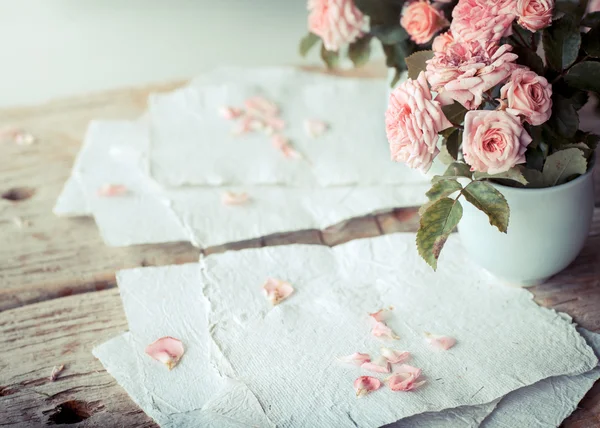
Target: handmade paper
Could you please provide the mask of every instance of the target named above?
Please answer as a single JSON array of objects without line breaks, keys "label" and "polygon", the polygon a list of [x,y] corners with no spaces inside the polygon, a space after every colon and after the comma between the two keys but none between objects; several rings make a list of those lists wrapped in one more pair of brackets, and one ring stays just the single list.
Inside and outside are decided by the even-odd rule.
[{"label": "handmade paper", "polygon": [[[436,408],[488,403],[512,390],[552,375],[584,372],[594,367],[597,360],[566,318],[549,310],[537,307],[527,291],[495,285],[489,277],[467,262],[457,240],[449,240],[450,255],[435,276],[426,272],[427,267],[411,254],[414,236],[402,234],[352,242],[332,249],[299,245],[248,250],[211,256],[202,262],[202,278],[195,281],[183,280],[181,275],[156,275],[156,279],[119,275],[119,283],[133,334],[151,329],[157,313],[169,320],[168,327],[177,325],[194,326],[194,341],[203,341],[201,323],[179,315],[204,285],[212,310],[210,317],[224,320],[210,326],[219,346],[211,351],[222,373],[244,380],[263,405],[268,402],[267,416],[276,424],[301,425],[314,418],[342,424],[349,423],[348,414],[361,426],[378,426],[384,424],[374,420],[364,421],[365,416],[376,420],[364,403],[388,414],[409,406],[422,417]],[[394,304],[394,317],[387,322],[402,338],[395,346],[414,352],[413,364],[423,368],[430,385],[410,393],[396,393],[383,389],[357,401],[351,388],[352,381],[361,371],[338,366],[334,357],[357,351],[376,353],[382,343],[368,334],[367,311]],[[266,274],[288,280],[296,287],[296,293],[273,310],[260,293],[260,285]],[[448,352],[431,350],[423,341],[423,329],[454,335],[460,342]],[[590,386],[577,381],[577,386],[556,397],[567,405],[557,406],[557,418],[574,405]],[[318,399],[328,411],[324,414],[306,391],[314,378],[320,378]],[[293,421],[279,421],[273,410],[282,403],[295,406],[287,414],[295,414]],[[246,350],[244,368],[237,365],[235,340]],[[338,344],[328,354],[320,350],[328,345],[319,341],[321,331],[327,331],[327,341]],[[344,379],[333,392],[326,385],[339,377]],[[281,398],[271,396],[264,388],[269,389],[280,391]],[[291,357],[285,352],[294,347],[303,349]],[[163,304],[166,289],[174,304]],[[284,329],[264,330],[268,325],[283,325]],[[300,374],[307,364],[312,372],[300,378]],[[227,305],[221,305],[216,295],[226,296]],[[256,336],[278,332],[265,341]],[[311,320],[313,316],[325,320],[317,325]],[[167,334],[168,328],[156,331],[156,335]],[[230,338],[221,338],[221,331],[228,331]],[[194,388],[193,384],[182,383],[181,388]],[[294,341],[287,337],[288,331],[294,331]],[[402,302],[394,300],[397,293],[403,296]],[[312,296],[307,302],[302,299],[302,294]],[[452,410],[459,419],[470,420]],[[396,399],[402,399],[401,409],[397,407]],[[431,420],[439,420],[440,414],[435,413]],[[329,299],[332,294],[338,299],[333,302]],[[336,317],[322,317],[325,312]],[[341,345],[340,337],[349,341]]]},{"label": "handmade paper", "polygon": [[[367,185],[421,183],[427,180],[422,174],[391,161],[385,133],[384,117],[388,88],[385,79],[343,79],[283,68],[248,71],[241,69],[227,73],[225,78],[215,76],[196,81],[189,87],[150,99],[151,132],[150,165],[151,175],[161,183],[170,186],[195,185],[283,185],[300,187],[313,186]],[[289,138],[294,148],[303,155],[303,159],[287,159],[270,143],[270,137],[261,131],[237,136],[234,131],[236,123],[220,117],[219,109],[224,106],[243,106],[244,100],[256,95],[263,96],[279,105],[287,127],[280,133]],[[323,135],[315,139],[308,136],[303,128],[306,119],[319,119],[330,126]]]},{"label": "handmade paper", "polygon": [[[108,245],[117,246],[178,241],[190,241],[196,246],[205,247],[254,238],[276,233],[308,229],[322,229],[350,218],[403,206],[416,206],[423,203],[429,184],[390,186],[347,186],[328,188],[290,188],[275,186],[211,187],[194,187],[165,190],[146,174],[145,165],[148,147],[147,126],[144,119],[136,122],[120,121],[95,121],[90,125],[82,151],[78,158],[73,175],[81,187],[104,240]],[[70,206],[80,211],[81,196],[69,186],[63,192],[55,209],[67,214]],[[220,201],[224,191],[247,192],[251,202],[242,206],[226,206]],[[97,190],[105,183],[123,184],[130,190],[126,195],[110,198],[97,196]]]}]

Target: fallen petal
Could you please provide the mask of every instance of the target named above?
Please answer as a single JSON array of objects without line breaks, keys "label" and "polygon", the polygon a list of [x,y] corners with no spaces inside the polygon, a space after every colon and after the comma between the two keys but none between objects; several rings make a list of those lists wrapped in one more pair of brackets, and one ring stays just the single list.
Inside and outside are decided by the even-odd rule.
[{"label": "fallen petal", "polygon": [[361,365],[361,368],[371,371],[379,373],[390,373],[390,364],[385,358],[381,357],[376,360],[372,362],[366,362]]},{"label": "fallen petal", "polygon": [[410,352],[393,350],[388,348],[383,347],[381,350],[381,354],[389,363],[394,364],[399,364],[404,362],[408,360],[411,356]]},{"label": "fallen petal", "polygon": [[145,352],[154,359],[161,362],[167,366],[169,370],[173,369],[178,364],[184,353],[184,348],[182,342],[175,338],[167,336],[160,338],[146,347]]},{"label": "fallen petal", "polygon": [[297,159],[301,159],[303,156],[289,145],[289,140],[281,134],[274,134],[271,140],[272,144],[276,149],[280,150],[285,157],[290,158]]},{"label": "fallen petal", "polygon": [[113,184],[103,184],[98,190],[98,195],[104,197],[109,197],[122,196],[128,192],[127,188],[123,185]]},{"label": "fallen petal", "polygon": [[399,339],[399,335],[398,337],[384,322],[378,321],[372,329],[371,332],[373,336],[387,338],[396,340]]},{"label": "fallen petal", "polygon": [[379,311],[373,313],[369,313],[369,317],[370,315],[374,320],[378,322],[382,322],[386,320],[389,310],[385,308],[384,309],[380,309]]},{"label": "fallen petal", "polygon": [[222,203],[225,205],[242,205],[248,202],[249,198],[248,194],[244,192],[242,193],[236,193],[229,191],[222,193]]},{"label": "fallen petal", "polygon": [[367,376],[361,376],[354,381],[354,388],[357,396],[364,396],[380,388],[382,383],[377,379],[373,377]]},{"label": "fallen petal", "polygon": [[32,145],[36,140],[34,136],[32,134],[25,132],[21,131],[14,137],[14,141],[17,145],[26,146]]},{"label": "fallen petal", "polygon": [[368,354],[362,353],[353,353],[353,354],[346,356],[342,357],[338,357],[338,360],[342,362],[347,363],[353,364],[357,366],[361,366],[363,363],[368,362],[370,361],[370,357]]},{"label": "fallen petal", "polygon": [[426,381],[417,381],[421,374],[421,370],[412,366],[404,364],[397,368],[391,376],[386,379],[390,388],[394,391],[410,391],[424,384]]},{"label": "fallen petal", "polygon": [[394,373],[406,373],[411,374],[418,378],[421,374],[421,369],[418,368],[407,364],[403,364],[399,366],[394,370]]},{"label": "fallen petal", "polygon": [[54,367],[49,378],[50,381],[55,381],[65,368],[65,365],[63,364]]},{"label": "fallen petal", "polygon": [[243,110],[239,108],[235,107],[228,106],[224,106],[219,109],[219,114],[224,118],[228,120],[231,120],[239,118],[243,114]]},{"label": "fallen petal", "polygon": [[453,347],[456,343],[456,339],[446,336],[440,336],[436,335],[426,332],[426,339],[430,345],[438,349],[447,350]]},{"label": "fallen petal", "polygon": [[277,116],[279,113],[279,109],[277,105],[273,102],[269,100],[262,96],[255,96],[249,98],[245,100],[244,105],[250,114],[266,115],[267,116]]},{"label": "fallen petal", "polygon": [[317,138],[324,134],[328,128],[328,124],[326,122],[316,119],[306,119],[304,122],[304,129],[306,134],[311,138]]},{"label": "fallen petal", "polygon": [[252,116],[248,115],[241,115],[241,119],[236,127],[233,131],[234,135],[242,135],[250,132],[262,130],[265,128],[265,124],[260,120]]},{"label": "fallen petal", "polygon": [[9,140],[19,145],[25,146],[30,145],[34,143],[36,139],[32,134],[25,131],[21,129],[14,127],[11,126],[0,129],[0,140]]},{"label": "fallen petal", "polygon": [[265,117],[264,121],[267,127],[273,131],[280,131],[284,129],[285,127],[285,121],[282,119],[278,117]]},{"label": "fallen petal", "polygon": [[269,278],[263,286],[263,290],[267,298],[271,303],[272,305],[276,305],[290,296],[294,292],[294,288],[288,283],[274,278]]}]

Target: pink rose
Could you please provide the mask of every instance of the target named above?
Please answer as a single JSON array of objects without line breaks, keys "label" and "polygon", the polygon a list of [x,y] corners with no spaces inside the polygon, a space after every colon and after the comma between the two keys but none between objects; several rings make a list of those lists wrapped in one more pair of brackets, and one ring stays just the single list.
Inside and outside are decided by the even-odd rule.
[{"label": "pink rose", "polygon": [[337,51],[343,46],[353,42],[362,34],[366,21],[363,15],[354,4],[352,0],[308,0],[308,8],[309,12],[308,23],[309,31],[320,37],[323,41],[325,48],[330,51]]},{"label": "pink rose", "polygon": [[501,88],[501,98],[507,100],[508,107],[506,111],[517,116],[523,116],[526,121],[535,126],[543,124],[550,118],[552,111],[552,87],[545,78],[538,75],[534,72],[523,68],[519,68],[514,71],[509,81]]},{"label": "pink rose", "polygon": [[498,42],[500,38],[509,36],[512,32],[512,23],[515,17],[514,10],[515,0],[460,0],[452,12],[453,20],[450,28],[455,39],[462,42],[477,41],[485,42],[490,41]]},{"label": "pink rose", "polygon": [[407,163],[410,167],[424,171],[428,170],[439,151],[436,146],[439,132],[452,126],[443,113],[439,103],[433,100],[423,71],[416,80],[409,79],[400,85],[391,93],[388,108],[385,115],[386,127],[386,132],[390,147],[392,160]]},{"label": "pink rose", "polygon": [[448,22],[442,14],[426,0],[422,0],[411,3],[403,9],[402,15],[400,23],[410,36],[413,41],[418,44],[424,44],[430,41],[435,34],[443,28],[449,26]]},{"label": "pink rose", "polygon": [[434,38],[432,46],[432,50],[435,52],[443,52],[447,47],[455,41],[450,30],[446,32],[441,34]]},{"label": "pink rose", "polygon": [[465,160],[471,166],[471,170],[493,174],[504,172],[517,165],[526,161],[525,152],[532,139],[522,126],[518,118],[504,111],[492,111],[479,110],[467,112],[465,120],[462,147]]},{"label": "pink rose", "polygon": [[554,0],[518,0],[517,6],[518,22],[519,25],[528,30],[534,32],[549,26],[552,22],[553,11],[554,7]]},{"label": "pink rose", "polygon": [[600,0],[590,0],[588,4],[587,12],[589,13],[594,12],[600,11]]},{"label": "pink rose", "polygon": [[437,98],[442,104],[449,104],[456,100],[468,109],[476,109],[482,104],[484,92],[505,81],[510,75],[516,66],[513,62],[519,57],[515,54],[511,53],[512,47],[508,45],[497,46],[494,42],[484,43],[473,41],[464,43],[455,43],[448,45],[444,52],[435,52],[434,57],[428,61],[426,72],[427,79],[433,90],[439,94]]}]

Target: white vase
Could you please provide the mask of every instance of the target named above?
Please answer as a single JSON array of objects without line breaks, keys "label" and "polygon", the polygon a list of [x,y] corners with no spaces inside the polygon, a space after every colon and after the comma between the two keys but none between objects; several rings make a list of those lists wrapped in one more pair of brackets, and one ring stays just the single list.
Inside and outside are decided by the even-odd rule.
[{"label": "white vase", "polygon": [[568,183],[553,187],[540,189],[522,189],[493,184],[505,197],[510,207],[510,216],[507,234],[499,232],[496,227],[491,226],[485,214],[463,199],[464,214],[458,228],[462,242],[470,257],[481,266],[497,277],[513,285],[528,286],[539,284],[567,267],[577,256],[582,249],[590,231],[594,207],[593,173],[591,168],[586,174]]}]

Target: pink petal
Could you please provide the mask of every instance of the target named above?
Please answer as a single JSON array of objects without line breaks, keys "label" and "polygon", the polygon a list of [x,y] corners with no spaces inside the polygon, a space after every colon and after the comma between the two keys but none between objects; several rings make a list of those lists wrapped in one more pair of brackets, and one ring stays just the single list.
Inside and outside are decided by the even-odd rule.
[{"label": "pink petal", "polygon": [[243,110],[239,108],[228,106],[224,106],[219,109],[219,114],[224,118],[228,120],[231,120],[239,118],[243,114]]},{"label": "pink petal", "polygon": [[280,150],[285,157],[295,159],[301,159],[303,156],[289,145],[289,140],[281,134],[274,134],[271,140],[272,144],[276,149]]},{"label": "pink petal", "polygon": [[382,383],[377,379],[373,377],[367,376],[361,376],[354,381],[354,388],[357,396],[364,396],[380,388]]},{"label": "pink petal", "polygon": [[145,352],[154,359],[161,362],[167,366],[169,370],[173,369],[178,364],[184,353],[184,348],[182,342],[175,338],[169,336],[160,338],[146,347]]},{"label": "pink petal", "polygon": [[248,115],[242,115],[240,121],[236,127],[233,131],[234,135],[242,135],[247,133],[264,129],[265,125],[263,121],[252,116]]},{"label": "pink petal", "polygon": [[1,129],[0,130],[0,140],[9,140],[19,145],[25,146],[30,145],[34,143],[36,139],[32,134],[25,131],[21,129],[14,127],[6,127]]},{"label": "pink petal", "polygon": [[374,320],[378,322],[382,322],[386,320],[387,319],[387,315],[389,311],[387,308],[383,308],[385,309],[381,309],[378,311],[373,313],[369,313],[369,317],[370,315]]},{"label": "pink petal", "polygon": [[390,349],[385,347],[381,349],[381,354],[389,363],[394,364],[399,364],[404,362],[408,360],[411,356],[410,352],[404,351],[399,351]]},{"label": "pink petal", "polygon": [[286,299],[294,292],[294,288],[288,283],[274,278],[269,278],[263,286],[263,290],[265,295],[270,302],[274,305],[278,304],[282,301]]},{"label": "pink petal", "polygon": [[390,364],[385,358],[381,357],[373,362],[366,362],[361,365],[361,368],[371,371],[379,373],[390,373]]},{"label": "pink petal", "polygon": [[370,361],[370,357],[368,354],[362,353],[354,353],[352,354],[347,356],[341,357],[338,358],[339,361],[356,365],[356,366],[360,366],[364,363]]},{"label": "pink petal", "polygon": [[255,96],[245,100],[244,104],[246,108],[250,114],[255,114],[269,116],[277,116],[279,113],[279,109],[277,105],[273,102],[269,100],[262,96]]},{"label": "pink petal", "polygon": [[109,183],[103,185],[98,189],[97,194],[102,197],[109,197],[122,196],[128,192],[127,188],[123,185],[113,184],[107,184]]},{"label": "pink petal", "polygon": [[249,198],[248,194],[244,192],[242,193],[236,193],[228,191],[222,194],[222,203],[225,205],[242,205],[248,202]]},{"label": "pink petal", "polygon": [[306,119],[304,122],[304,129],[306,134],[311,138],[317,138],[324,134],[328,128],[328,124],[326,122],[316,119]]},{"label": "pink petal", "polygon": [[426,381],[417,381],[421,374],[421,370],[415,367],[408,365],[402,365],[387,379],[388,385],[393,391],[410,391],[424,384]]},{"label": "pink petal", "polygon": [[64,370],[66,365],[62,364],[61,365],[53,367],[53,369],[49,378],[50,381],[55,381]]},{"label": "pink petal", "polygon": [[265,117],[264,121],[268,129],[270,129],[274,131],[280,131],[284,129],[285,127],[285,121],[282,119],[278,117]]},{"label": "pink petal", "polygon": [[372,335],[373,335],[377,337],[382,337],[396,340],[400,337],[396,335],[385,323],[378,321],[372,329],[371,331]]},{"label": "pink petal", "polygon": [[453,347],[456,343],[456,339],[446,336],[440,336],[436,335],[426,332],[426,339],[430,345],[438,349],[447,350]]}]

